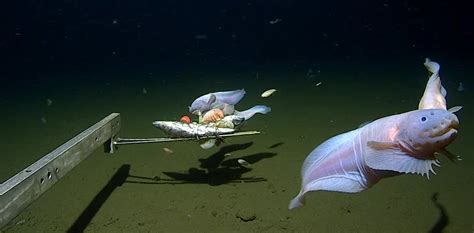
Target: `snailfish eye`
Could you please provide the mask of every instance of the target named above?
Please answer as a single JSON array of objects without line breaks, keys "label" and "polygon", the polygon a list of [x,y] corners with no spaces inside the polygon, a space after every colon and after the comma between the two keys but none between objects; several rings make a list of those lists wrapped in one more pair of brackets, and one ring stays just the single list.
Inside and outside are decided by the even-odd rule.
[{"label": "snailfish eye", "polygon": [[424,122],[428,119],[425,117],[421,117],[421,121]]}]

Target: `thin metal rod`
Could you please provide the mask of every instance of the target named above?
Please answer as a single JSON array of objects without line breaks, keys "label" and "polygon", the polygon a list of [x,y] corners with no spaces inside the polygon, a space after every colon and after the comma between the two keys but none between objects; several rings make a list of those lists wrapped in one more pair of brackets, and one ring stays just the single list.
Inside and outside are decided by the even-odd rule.
[{"label": "thin metal rod", "polygon": [[205,139],[220,138],[229,137],[244,136],[260,134],[260,132],[258,131],[241,131],[243,132],[238,132],[227,134],[218,135],[214,135],[203,137],[196,138],[192,137],[186,138],[157,138],[137,139],[119,138],[115,141],[112,143],[115,145],[125,145],[138,144],[159,143],[166,142],[187,141],[200,140]]}]

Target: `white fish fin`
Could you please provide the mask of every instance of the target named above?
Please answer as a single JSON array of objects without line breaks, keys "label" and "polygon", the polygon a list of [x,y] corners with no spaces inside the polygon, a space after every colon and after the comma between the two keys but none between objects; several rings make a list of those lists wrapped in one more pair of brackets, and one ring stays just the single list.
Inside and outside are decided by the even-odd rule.
[{"label": "white fish fin", "polygon": [[424,160],[415,158],[409,155],[404,153],[398,149],[385,149],[379,150],[369,146],[366,151],[365,157],[365,161],[367,165],[373,169],[380,170],[387,170],[399,172],[404,173],[412,173],[416,174],[425,175],[425,173],[429,179],[430,172],[435,173],[432,167],[433,164],[438,165],[437,161],[429,159]]},{"label": "white fish fin", "polygon": [[458,112],[459,111],[464,107],[461,106],[453,106],[455,107],[450,107],[452,108],[448,109],[449,112],[454,113]]},{"label": "white fish fin", "polygon": [[217,100],[217,99],[216,95],[212,94],[210,94],[209,98],[206,104],[206,108],[209,110],[211,110],[213,108],[213,104],[215,104]]},{"label": "white fish fin", "polygon": [[368,187],[364,185],[360,173],[356,172],[348,172],[343,175],[334,175],[321,178],[313,181],[305,185],[298,195],[293,199],[291,201],[288,208],[291,209],[299,207],[304,204],[304,196],[307,192],[320,190],[350,193],[355,193],[360,192],[367,189]]},{"label": "white fish fin", "polygon": [[206,140],[204,143],[200,144],[200,147],[203,149],[209,149],[216,145],[216,141],[217,143],[216,139],[208,139],[210,140]]},{"label": "white fish fin", "polygon": [[428,71],[435,74],[439,73],[440,67],[440,65],[436,62],[431,61],[429,58],[426,58],[424,64]]},{"label": "white fish fin", "polygon": [[333,137],[327,140],[314,149],[308,156],[305,160],[303,164],[302,171],[302,177],[305,177],[305,175],[310,168],[317,165],[331,154],[331,152],[335,151],[345,143],[354,139],[359,133],[361,128],[359,129],[353,130]]}]

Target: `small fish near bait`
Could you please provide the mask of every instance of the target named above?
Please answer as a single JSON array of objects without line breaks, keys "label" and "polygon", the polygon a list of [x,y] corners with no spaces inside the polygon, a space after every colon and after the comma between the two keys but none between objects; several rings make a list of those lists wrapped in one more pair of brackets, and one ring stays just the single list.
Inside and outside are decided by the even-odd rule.
[{"label": "small fish near bait", "polygon": [[265,91],[261,94],[262,99],[263,98],[265,98],[269,97],[274,94],[277,90],[275,89],[270,89]]}]

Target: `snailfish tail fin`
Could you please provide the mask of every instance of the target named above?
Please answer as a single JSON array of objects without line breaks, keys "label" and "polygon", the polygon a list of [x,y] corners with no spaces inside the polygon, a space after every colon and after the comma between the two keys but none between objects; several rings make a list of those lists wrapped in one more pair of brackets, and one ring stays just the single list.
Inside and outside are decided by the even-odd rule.
[{"label": "snailfish tail fin", "polygon": [[440,65],[436,62],[431,61],[429,58],[426,58],[424,63],[425,67],[429,70],[428,71],[434,74],[438,74],[440,69]]},{"label": "snailfish tail fin", "polygon": [[304,200],[304,194],[301,190],[300,192],[296,197],[291,200],[289,205],[288,207],[289,209],[293,209],[303,206],[305,201]]}]

